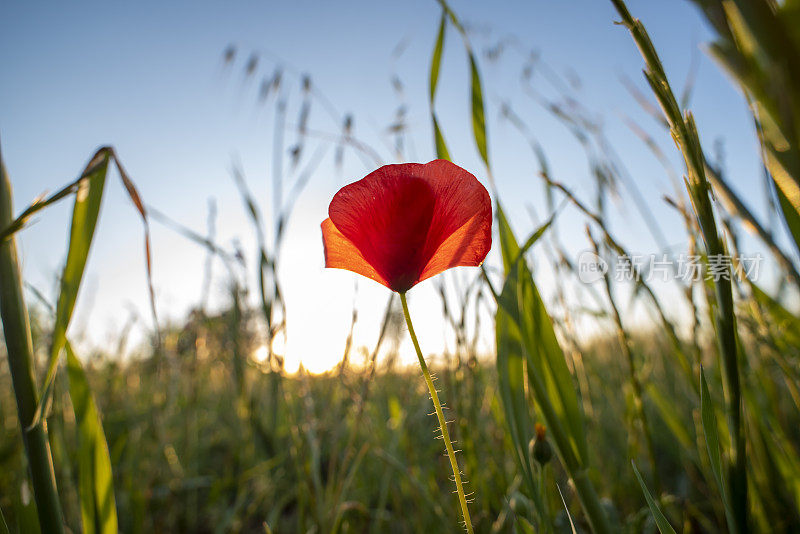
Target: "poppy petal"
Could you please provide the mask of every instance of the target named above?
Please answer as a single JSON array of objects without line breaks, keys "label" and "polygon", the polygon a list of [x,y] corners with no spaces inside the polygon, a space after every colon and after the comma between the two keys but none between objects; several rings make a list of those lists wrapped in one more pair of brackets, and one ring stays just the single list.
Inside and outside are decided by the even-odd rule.
[{"label": "poppy petal", "polygon": [[404,292],[415,284],[428,260],[425,256],[425,246],[433,215],[436,200],[431,186],[423,177],[424,165],[418,164],[384,165],[361,180],[343,187],[334,197],[329,208],[329,216],[336,228],[355,245],[365,259],[388,284],[393,291]]},{"label": "poppy petal", "polygon": [[446,160],[435,160],[426,164],[409,163],[383,166],[360,180],[344,187],[334,196],[329,208],[329,218],[323,225],[323,231],[336,236],[332,241],[347,242],[334,252],[326,252],[326,262],[367,276],[398,292],[405,292],[419,282],[452,267],[480,265],[491,247],[491,199],[483,185],[469,172]]},{"label": "poppy petal", "polygon": [[419,282],[454,266],[478,266],[483,262],[491,247],[491,229],[492,221],[491,200],[485,187],[470,173],[447,160],[435,160],[425,165],[425,178],[434,192],[436,203],[425,248],[425,255],[428,259],[419,280]]},{"label": "poppy petal", "polygon": [[388,283],[364,258],[359,249],[338,230],[329,217],[321,224],[323,239],[325,262],[325,267],[343,269],[351,271],[371,279],[385,286],[389,287]]},{"label": "poppy petal", "polygon": [[473,217],[460,228],[451,234],[438,248],[420,275],[418,282],[422,281],[453,267],[460,266],[480,266],[491,248],[491,214],[488,225],[484,216],[478,214]]}]

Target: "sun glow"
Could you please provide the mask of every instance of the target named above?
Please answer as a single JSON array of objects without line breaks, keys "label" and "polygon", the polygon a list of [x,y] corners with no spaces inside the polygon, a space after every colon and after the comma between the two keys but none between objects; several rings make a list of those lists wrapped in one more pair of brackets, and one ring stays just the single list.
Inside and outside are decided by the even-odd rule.
[{"label": "sun glow", "polygon": [[[302,365],[304,370],[312,374],[321,374],[331,370],[336,367],[338,361],[316,357],[306,357],[300,356],[308,347],[293,347],[286,343],[286,336],[280,335],[275,338],[272,343],[272,351],[274,355],[283,361],[283,369],[286,374],[291,375],[296,374]],[[256,362],[260,364],[266,364],[269,357],[269,351],[267,345],[260,345],[253,352],[251,357]],[[312,354],[318,354],[322,352],[318,350],[306,351],[305,352]]]},{"label": "sun glow", "polygon": [[254,351],[252,355],[252,359],[256,362],[260,364],[264,364],[269,357],[269,353],[268,349],[266,345],[261,345]]}]

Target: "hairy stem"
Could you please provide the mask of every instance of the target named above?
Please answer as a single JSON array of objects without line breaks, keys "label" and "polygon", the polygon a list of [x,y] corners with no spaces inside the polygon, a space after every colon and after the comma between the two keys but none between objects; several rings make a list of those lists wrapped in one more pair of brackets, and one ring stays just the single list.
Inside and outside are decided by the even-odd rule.
[{"label": "hairy stem", "polygon": [[465,493],[464,492],[460,471],[450,437],[447,425],[433,380],[423,356],[413,327],[406,299],[405,293],[399,293],[406,322],[411,339],[413,344],[433,403],[448,456],[452,469],[466,530],[470,534],[474,533],[470,517]]}]

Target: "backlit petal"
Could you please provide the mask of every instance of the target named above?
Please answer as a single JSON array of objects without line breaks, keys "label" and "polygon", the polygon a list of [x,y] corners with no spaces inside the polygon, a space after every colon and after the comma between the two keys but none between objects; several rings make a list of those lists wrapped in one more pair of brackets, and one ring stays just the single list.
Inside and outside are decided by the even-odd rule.
[{"label": "backlit petal", "polygon": [[422,281],[453,267],[460,266],[480,266],[491,248],[491,214],[488,221],[483,214],[477,214],[450,235],[438,248],[424,269],[417,282]]},{"label": "backlit petal", "polygon": [[[379,281],[394,291],[404,292],[420,281],[455,266],[477,266],[483,261],[491,245],[491,202],[487,191],[472,174],[446,160],[436,160],[426,164],[412,163],[383,166],[361,180],[343,187],[334,197],[329,208],[330,233],[337,232],[347,244],[337,261],[337,265]],[[352,254],[354,249],[360,255],[352,261],[354,267],[349,267],[345,254]],[[367,274],[365,265],[370,267],[372,274]]]},{"label": "backlit petal", "polygon": [[430,229],[426,243],[425,256],[428,260],[418,281],[424,280],[445,270],[457,266],[478,266],[483,262],[491,247],[491,229],[492,221],[491,200],[484,186],[469,172],[446,160],[435,160],[425,165],[425,180],[431,185],[436,201]]},{"label": "backlit petal", "polygon": [[416,283],[428,259],[425,255],[425,245],[434,212],[435,200],[433,191],[427,180],[422,179],[422,164],[385,165],[359,181],[344,187],[335,195],[329,208],[330,218],[338,230],[357,247],[363,256],[388,283],[389,288],[399,292],[405,291]]},{"label": "backlit petal", "polygon": [[321,225],[323,238],[325,261],[325,266],[329,268],[337,268],[351,271],[369,278],[385,286],[389,287],[388,283],[363,257],[358,248],[339,231],[329,217]]}]

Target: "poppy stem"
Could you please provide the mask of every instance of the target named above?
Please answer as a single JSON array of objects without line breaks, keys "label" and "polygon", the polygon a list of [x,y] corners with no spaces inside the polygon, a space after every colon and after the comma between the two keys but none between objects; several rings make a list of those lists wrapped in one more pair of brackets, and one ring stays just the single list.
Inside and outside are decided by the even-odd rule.
[{"label": "poppy stem", "polygon": [[466,496],[464,492],[460,471],[453,447],[444,415],[432,377],[422,354],[412,323],[406,298],[405,292],[399,294],[408,330],[413,344],[433,403],[448,456],[452,469],[465,526],[468,533],[473,534],[473,529],[469,513]]}]

